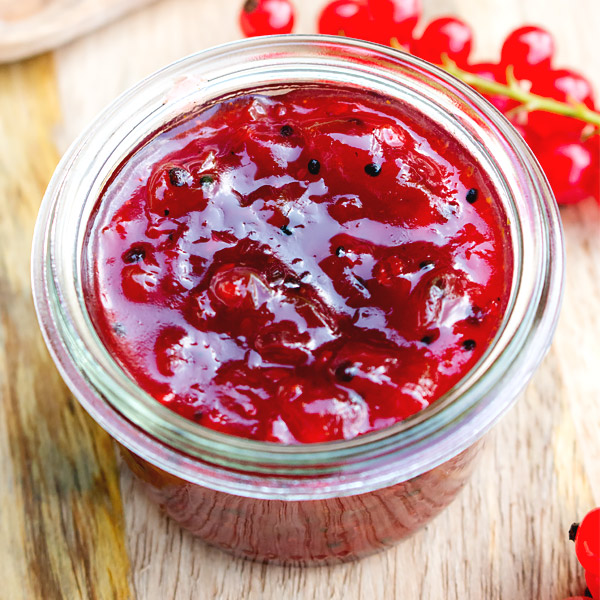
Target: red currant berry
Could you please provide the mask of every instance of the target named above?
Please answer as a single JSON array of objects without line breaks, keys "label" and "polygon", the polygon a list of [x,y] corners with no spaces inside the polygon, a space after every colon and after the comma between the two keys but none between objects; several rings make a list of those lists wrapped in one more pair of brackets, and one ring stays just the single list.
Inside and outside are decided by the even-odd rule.
[{"label": "red currant berry", "polygon": [[290,0],[246,0],[243,5],[240,14],[239,20],[242,31],[246,37],[265,35],[291,33],[294,23],[294,10]]},{"label": "red currant berry", "polygon": [[366,3],[360,0],[335,0],[325,6],[320,15],[318,21],[318,31],[323,34],[344,35],[350,37],[361,38],[365,23],[369,21],[369,16]]},{"label": "red currant berry", "polygon": [[[372,32],[369,38],[389,45],[392,39],[397,43],[403,46],[409,47],[413,40],[412,35],[421,13],[421,0],[367,0],[367,5],[370,15],[369,28]],[[374,39],[375,32],[379,40]]]},{"label": "red currant berry", "polygon": [[259,299],[261,288],[265,288],[263,281],[254,270],[244,267],[238,267],[232,264],[227,264],[218,270],[212,277],[210,284],[210,290],[215,298],[221,305],[231,309],[238,309],[243,307],[249,310],[256,308],[259,303]]},{"label": "red currant berry", "polygon": [[357,393],[335,387],[325,382],[305,380],[298,377],[290,377],[282,382],[277,393],[282,406],[285,420],[293,437],[301,443],[325,442],[336,438],[354,436],[366,430],[369,426],[369,412],[365,402]]},{"label": "red currant berry", "polygon": [[160,282],[161,269],[157,264],[153,264],[148,261],[144,261],[143,263],[131,264],[124,267],[121,273],[121,283],[123,292],[126,298],[132,302],[147,302],[157,290]]},{"label": "red currant berry", "polygon": [[390,256],[377,263],[373,270],[373,274],[376,280],[380,285],[389,286],[393,284],[396,278],[401,277],[405,271],[405,266],[399,258],[395,256]]},{"label": "red currant berry", "polygon": [[600,576],[600,507],[592,510],[586,515],[580,524],[575,539],[575,550],[579,561],[585,570],[593,575]]},{"label": "red currant berry", "polygon": [[530,79],[540,72],[551,68],[551,62],[555,48],[554,40],[551,34],[543,29],[533,26],[523,26],[509,34],[502,47],[501,54],[501,64],[505,66],[512,65],[516,79]]},{"label": "red currant berry", "polygon": [[157,367],[160,373],[166,377],[173,376],[175,372],[185,367],[189,360],[189,350],[186,345],[194,344],[193,340],[189,339],[186,332],[183,328],[176,326],[169,326],[161,330],[156,340],[154,349]]},{"label": "red currant berry", "polygon": [[436,64],[442,64],[444,55],[460,66],[466,66],[470,54],[473,36],[470,27],[465,23],[453,17],[445,17],[434,20],[427,26],[420,39],[414,41],[413,53],[422,58]]},{"label": "red currant berry", "polygon": [[579,102],[584,104],[591,108],[594,106],[593,89],[589,81],[579,74],[567,69],[561,69],[552,72],[550,78],[546,79],[542,79],[536,89],[557,99],[569,102]]},{"label": "red currant berry", "polygon": [[514,123],[514,118],[512,121],[514,126],[529,146],[536,154],[541,153],[545,143],[546,137],[540,135],[533,131],[526,125],[521,125]]},{"label": "red currant berry", "polygon": [[[579,74],[567,69],[562,69],[554,71],[550,71],[544,76],[533,81],[531,91],[535,94],[574,104],[582,103],[589,108],[594,108],[593,90],[589,81]],[[529,123],[532,128],[540,132],[557,131],[570,131],[576,133],[580,133],[586,124],[578,119],[541,111],[535,111],[529,114]]]},{"label": "red currant berry", "polygon": [[592,157],[589,149],[578,140],[566,139],[559,134],[546,139],[542,139],[539,147],[533,148],[548,179],[554,192],[558,204],[573,204],[590,196],[586,186],[589,171],[593,169]]},{"label": "red currant berry", "polygon": [[592,573],[586,570],[585,576],[586,584],[594,600],[600,600],[600,576]]}]

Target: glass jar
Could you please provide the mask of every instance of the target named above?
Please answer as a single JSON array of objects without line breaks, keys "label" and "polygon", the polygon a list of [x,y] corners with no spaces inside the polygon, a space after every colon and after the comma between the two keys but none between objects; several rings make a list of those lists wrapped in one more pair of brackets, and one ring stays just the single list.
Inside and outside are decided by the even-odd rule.
[{"label": "glass jar", "polygon": [[[337,37],[287,35],[238,41],[185,58],[150,76],[116,100],[69,149],[57,169],[45,195],[36,227],[32,263],[35,304],[45,339],[62,376],[86,410],[121,445],[126,462],[171,517],[208,542],[242,557],[291,564],[320,564],[352,559],[386,547],[413,532],[448,504],[467,480],[482,436],[514,402],[549,347],[558,316],[563,284],[563,248],[558,210],[541,169],[523,140],[500,113],[469,87],[422,60],[383,46]],[[121,369],[102,344],[88,315],[82,281],[82,253],[88,221],[104,186],[120,163],[150,136],[177,117],[216,98],[265,85],[282,86],[316,82],[372,90],[405,103],[430,118],[468,150],[496,188],[506,214],[514,261],[509,306],[494,343],[473,369],[453,389],[423,411],[394,426],[347,441],[291,446],[238,438],[207,429],[172,412],[140,389]]]}]

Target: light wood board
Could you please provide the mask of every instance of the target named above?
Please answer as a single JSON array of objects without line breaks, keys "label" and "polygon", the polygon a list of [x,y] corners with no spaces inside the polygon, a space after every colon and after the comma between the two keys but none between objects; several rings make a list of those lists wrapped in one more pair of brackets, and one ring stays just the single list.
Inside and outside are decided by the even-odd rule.
[{"label": "light wood board", "polygon": [[[389,551],[352,564],[332,568],[296,569],[259,565],[235,559],[207,547],[163,517],[116,460],[110,440],[77,405],[61,382],[40,340],[30,298],[29,250],[35,215],[43,190],[61,153],[93,116],[126,87],[167,62],[205,47],[239,37],[236,24],[239,0],[163,0],[44,56],[0,68],[0,600],[105,599],[176,600],[382,600],[558,600],[584,591],[583,576],[566,535],[570,523],[600,502],[600,211],[593,200],[562,211],[567,244],[567,283],[564,307],[553,347],[522,398],[491,434],[474,478],[452,506],[413,538]],[[600,94],[600,1],[590,0],[423,0],[426,17],[451,13],[464,17],[475,27],[477,54],[483,59],[497,57],[503,35],[525,21],[543,24],[557,36],[559,64],[574,66],[589,76]],[[299,0],[299,31],[312,32],[321,0]]]}]

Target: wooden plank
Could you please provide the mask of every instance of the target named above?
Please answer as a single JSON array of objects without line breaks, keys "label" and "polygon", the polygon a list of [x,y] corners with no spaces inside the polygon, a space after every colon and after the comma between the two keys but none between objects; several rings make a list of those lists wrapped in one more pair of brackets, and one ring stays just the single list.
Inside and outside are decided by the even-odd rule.
[{"label": "wooden plank", "polygon": [[600,506],[600,386],[597,375],[600,364],[600,224],[598,207],[593,201],[565,208],[562,212],[567,251],[567,267],[564,306],[554,346],[562,359],[558,365],[566,385],[565,398],[574,421],[576,441],[583,451],[583,460],[596,504]]},{"label": "wooden plank", "polygon": [[0,421],[1,477],[0,494],[0,597],[12,600],[79,598],[129,599],[128,563],[123,532],[123,517],[116,462],[110,438],[96,426],[67,391],[54,367],[41,338],[33,309],[29,279],[29,258],[34,221],[42,194],[59,157],[50,134],[60,116],[52,58],[44,56],[22,64],[0,68]]}]

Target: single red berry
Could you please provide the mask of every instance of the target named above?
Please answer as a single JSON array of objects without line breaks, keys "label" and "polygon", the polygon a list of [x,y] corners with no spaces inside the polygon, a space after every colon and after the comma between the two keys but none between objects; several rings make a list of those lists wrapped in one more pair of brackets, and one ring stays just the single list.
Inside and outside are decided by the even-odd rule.
[{"label": "single red berry", "polygon": [[533,149],[550,183],[558,204],[572,204],[591,196],[586,184],[589,173],[593,168],[592,158],[590,150],[577,139],[567,138],[559,134],[541,140],[538,146]]},{"label": "single red berry", "polygon": [[590,571],[586,571],[585,576],[586,584],[594,600],[600,600],[600,576],[592,573]]},{"label": "single red berry", "polygon": [[443,64],[443,54],[460,66],[466,66],[470,54],[473,36],[470,27],[464,22],[452,17],[443,17],[431,21],[420,38],[414,42],[412,49],[414,54],[435,64]]},{"label": "single red berry", "polygon": [[404,273],[405,267],[402,261],[397,256],[391,256],[381,260],[382,261],[376,264],[373,270],[373,274],[376,280],[380,285],[389,286],[393,284],[396,278],[401,277]]},{"label": "single red berry", "polygon": [[318,21],[318,32],[323,34],[342,35],[349,37],[362,38],[361,32],[363,31],[365,25],[369,20],[369,15],[365,1],[361,0],[335,0],[325,6],[320,15]]},{"label": "single red berry", "polygon": [[[594,108],[593,90],[588,80],[579,74],[567,69],[562,69],[549,72],[544,76],[532,81],[531,92],[538,95],[552,98],[559,101],[574,104],[583,104],[590,108]],[[586,125],[583,121],[569,117],[541,111],[535,111],[529,114],[529,123],[532,128],[540,132],[557,131],[568,131],[579,134]]]},{"label": "single red berry", "polygon": [[578,529],[575,540],[575,550],[579,561],[585,570],[593,575],[600,576],[600,507],[592,510],[585,516]]},{"label": "single red berry", "polygon": [[193,344],[193,340],[187,337],[187,333],[183,328],[176,326],[169,326],[162,329],[156,340],[154,348],[156,359],[156,364],[160,373],[166,377],[173,376],[175,372],[185,367],[189,359],[186,345]]},{"label": "single red berry", "polygon": [[265,35],[291,33],[294,23],[294,9],[290,0],[246,0],[243,5],[240,14],[239,20],[242,31],[246,37]]},{"label": "single red berry", "polygon": [[369,39],[390,45],[392,38],[398,44],[409,48],[413,40],[412,34],[421,14],[421,0],[367,0],[367,5],[370,17],[370,21],[368,25],[369,33]]},{"label": "single red berry", "polygon": [[593,109],[594,104],[593,90],[589,81],[580,74],[568,69],[561,69],[551,72],[549,77],[540,79],[539,83],[534,84],[535,89],[544,94],[566,102],[577,102],[582,103]]},{"label": "single red berry", "polygon": [[210,290],[215,299],[222,305],[231,309],[238,309],[243,307],[249,310],[256,307],[258,295],[258,289],[261,283],[256,274],[250,269],[243,267],[237,267],[232,264],[227,264],[219,269],[212,277],[210,283]]},{"label": "single red berry", "polygon": [[148,302],[151,297],[157,292],[161,277],[161,269],[157,264],[147,260],[137,263],[129,264],[124,267],[121,273],[121,285],[125,297],[132,302]]},{"label": "single red berry", "polygon": [[550,33],[538,27],[532,26],[524,26],[511,32],[504,42],[501,52],[501,64],[505,66],[512,65],[516,79],[531,79],[541,72],[550,70],[555,47],[554,39]]}]

